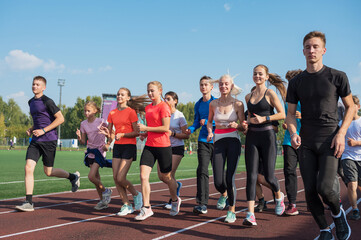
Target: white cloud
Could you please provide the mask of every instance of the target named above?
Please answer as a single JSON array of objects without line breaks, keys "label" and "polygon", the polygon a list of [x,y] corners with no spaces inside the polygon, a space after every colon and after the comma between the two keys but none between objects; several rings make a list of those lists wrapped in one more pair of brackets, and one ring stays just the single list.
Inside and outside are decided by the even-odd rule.
[{"label": "white cloud", "polygon": [[9,94],[11,95],[6,96],[6,98],[7,100],[12,99],[18,104],[22,111],[22,112],[27,114],[29,112],[28,101],[31,98],[27,96],[26,97],[25,92],[21,91],[20,92]]},{"label": "white cloud", "polygon": [[8,67],[13,70],[33,70],[37,68],[41,67],[46,71],[60,70],[61,71],[65,68],[64,64],[59,64],[61,65],[56,64],[56,62],[52,60],[45,61],[27,52],[25,52],[21,50],[16,49],[9,52],[8,56],[5,57],[5,62]]},{"label": "white cloud", "polygon": [[108,65],[104,67],[100,67],[99,70],[99,72],[104,72],[112,70],[112,67]]},{"label": "white cloud", "polygon": [[178,94],[179,100],[179,102],[186,104],[186,103],[194,101],[193,96],[193,95],[187,92],[182,92]]},{"label": "white cloud", "polygon": [[225,3],[227,4],[224,4],[224,8],[227,12],[231,10],[231,7],[229,3]]}]

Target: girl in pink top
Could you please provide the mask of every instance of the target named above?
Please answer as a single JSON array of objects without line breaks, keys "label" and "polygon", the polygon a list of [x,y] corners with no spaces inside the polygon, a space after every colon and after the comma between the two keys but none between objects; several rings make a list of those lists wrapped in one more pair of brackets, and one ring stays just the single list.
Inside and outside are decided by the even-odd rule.
[{"label": "girl in pink top", "polygon": [[138,123],[138,131],[141,132],[145,131],[146,132],[141,134],[141,138],[148,137],[140,161],[140,174],[143,199],[143,206],[139,215],[135,217],[135,220],[141,221],[153,215],[150,203],[150,190],[149,177],[156,160],[158,160],[158,164],[160,171],[160,180],[161,180],[168,185],[172,201],[171,205],[170,215],[174,216],[178,214],[181,202],[181,199],[176,195],[177,187],[176,180],[171,176],[172,164],[172,151],[169,136],[169,132],[171,112],[169,105],[161,100],[162,94],[162,85],[159,81],[148,82],[147,89],[148,95],[152,102],[145,108],[147,125],[148,126]]},{"label": "girl in pink top", "polygon": [[[90,169],[88,176],[88,178],[95,186],[101,201],[94,207],[97,211],[106,208],[107,208],[110,201],[112,192],[110,188],[105,188],[101,181],[99,171],[99,167],[103,167],[105,162],[106,151],[105,144],[105,136],[99,132],[100,128],[107,125],[104,120],[95,116],[100,110],[94,101],[90,101],[85,104],[84,110],[87,120],[82,121],[79,129],[81,130],[77,129],[76,134],[80,143],[84,145],[87,141],[87,152],[84,162]],[[95,155],[92,153],[87,153],[90,151],[91,151],[97,154]]]}]

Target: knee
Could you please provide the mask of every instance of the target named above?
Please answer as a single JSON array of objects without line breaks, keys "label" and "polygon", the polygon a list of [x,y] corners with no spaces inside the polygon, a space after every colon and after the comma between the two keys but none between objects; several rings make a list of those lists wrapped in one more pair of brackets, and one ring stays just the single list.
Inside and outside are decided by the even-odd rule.
[{"label": "knee", "polygon": [[44,169],[44,173],[47,174],[45,175],[49,177],[52,176],[52,170],[50,169],[51,170],[47,169]]},{"label": "knee", "polygon": [[140,178],[141,182],[148,182],[149,180],[149,176],[148,176],[145,174],[140,174]]},{"label": "knee", "polygon": [[160,180],[167,184],[172,180],[172,177],[170,173],[168,174],[161,174]]},{"label": "knee", "polygon": [[126,185],[126,178],[122,176],[118,176],[117,178],[117,182],[122,186]]},{"label": "knee", "polygon": [[88,178],[90,182],[94,183],[96,179],[96,177],[94,175],[88,174]]},{"label": "knee", "polygon": [[26,163],[24,170],[25,168],[25,173],[28,174],[32,174],[34,170],[35,169],[31,166],[27,164]]},{"label": "knee", "polygon": [[319,186],[318,184],[317,191],[322,197],[323,199],[327,198],[326,199],[331,195],[333,194],[334,190],[331,188],[324,186],[323,186],[320,184]]}]

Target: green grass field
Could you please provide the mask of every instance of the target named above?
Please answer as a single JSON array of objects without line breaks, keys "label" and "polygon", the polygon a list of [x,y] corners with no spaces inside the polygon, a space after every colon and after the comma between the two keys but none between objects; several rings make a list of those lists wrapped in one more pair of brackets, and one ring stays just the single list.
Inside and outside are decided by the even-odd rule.
[{"label": "green grass field", "polygon": [[[10,198],[21,197],[25,195],[24,175],[25,156],[27,151],[23,150],[14,150],[10,151],[4,150],[0,150],[0,161],[1,165],[0,178],[0,199],[5,199]],[[56,154],[55,167],[71,172],[79,171],[81,175],[81,185],[80,189],[85,189],[94,188],[94,186],[87,178],[89,170],[83,163],[84,151],[58,151]],[[41,159],[35,170],[34,174],[35,178],[34,195],[65,191],[69,191],[71,188],[69,181],[67,179],[49,178],[44,174]],[[184,156],[176,174],[176,178],[179,179],[194,177],[196,176],[196,170],[198,163],[196,154]],[[139,154],[137,161],[133,163],[128,175],[128,179],[134,184],[140,184],[139,171]],[[100,172],[103,184],[107,187],[114,187],[114,182],[112,176],[112,169],[108,168],[102,168]],[[237,172],[245,171],[244,153],[242,154],[238,165]],[[156,172],[156,168],[154,168],[150,178],[152,182],[159,181]],[[278,156],[276,166],[276,168],[283,168],[283,160],[282,156]],[[108,158],[111,158],[111,153],[108,153]],[[212,174],[212,170],[210,170],[210,174]]]}]

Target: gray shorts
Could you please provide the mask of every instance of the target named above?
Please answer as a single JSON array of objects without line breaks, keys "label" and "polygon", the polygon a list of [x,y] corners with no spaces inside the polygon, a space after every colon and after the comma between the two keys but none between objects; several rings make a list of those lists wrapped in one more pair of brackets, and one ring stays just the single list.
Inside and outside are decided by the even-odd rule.
[{"label": "gray shorts", "polygon": [[344,159],[340,162],[342,162],[342,165],[344,173],[345,179],[345,183],[347,184],[350,182],[357,182],[358,180],[358,185],[361,186],[361,161],[356,161],[349,159]]}]

